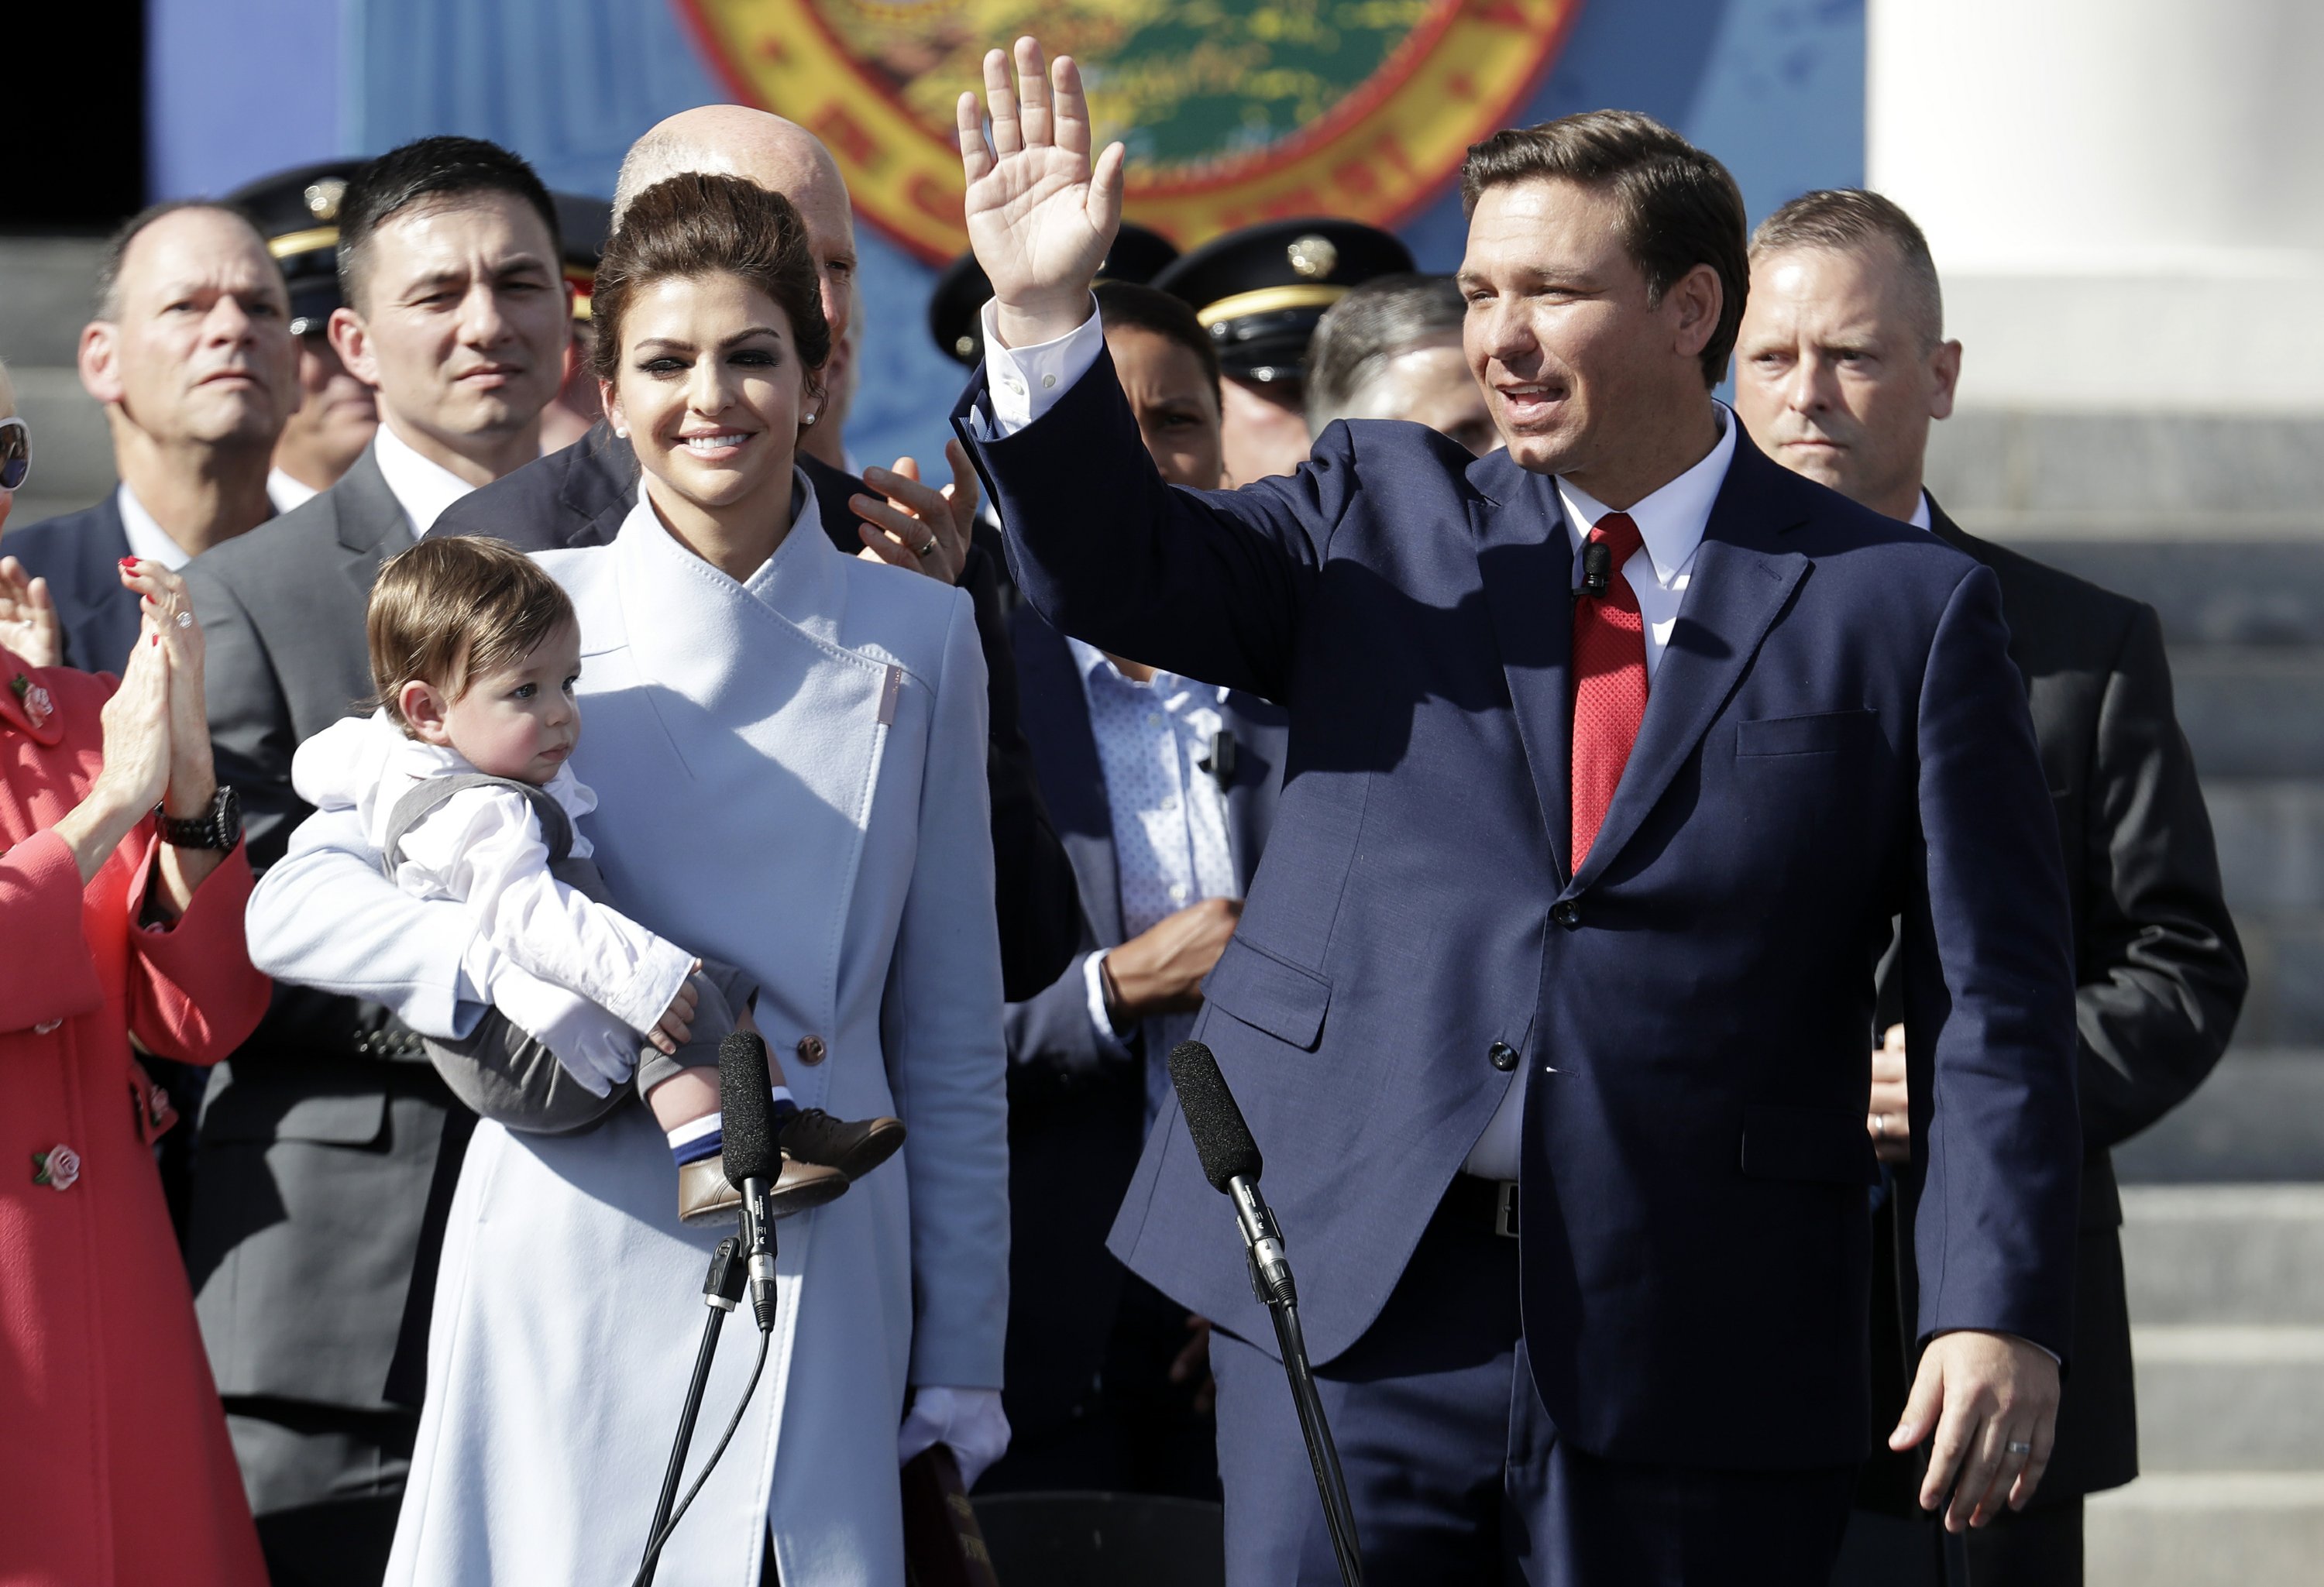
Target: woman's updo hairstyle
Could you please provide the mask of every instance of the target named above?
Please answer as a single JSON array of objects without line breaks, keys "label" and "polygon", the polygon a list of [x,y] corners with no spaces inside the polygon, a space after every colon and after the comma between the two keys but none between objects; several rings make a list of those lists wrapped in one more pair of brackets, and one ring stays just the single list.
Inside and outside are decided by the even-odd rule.
[{"label": "woman's updo hairstyle", "polygon": [[647,188],[632,200],[601,256],[591,300],[591,318],[597,332],[592,356],[593,373],[610,382],[621,368],[623,318],[634,293],[665,278],[695,279],[725,272],[750,281],[785,311],[810,393],[821,394],[820,371],[829,356],[831,337],[821,305],[819,272],[799,213],[787,198],[733,176],[693,172],[676,175]]}]

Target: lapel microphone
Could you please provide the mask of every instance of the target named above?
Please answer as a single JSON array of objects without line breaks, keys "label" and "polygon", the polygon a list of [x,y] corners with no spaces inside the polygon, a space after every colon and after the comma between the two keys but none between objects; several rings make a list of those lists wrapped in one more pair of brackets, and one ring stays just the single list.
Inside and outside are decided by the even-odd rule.
[{"label": "lapel microphone", "polygon": [[1592,540],[1586,542],[1583,550],[1583,591],[1592,599],[1603,599],[1609,592],[1611,572],[1610,549],[1602,540]]}]

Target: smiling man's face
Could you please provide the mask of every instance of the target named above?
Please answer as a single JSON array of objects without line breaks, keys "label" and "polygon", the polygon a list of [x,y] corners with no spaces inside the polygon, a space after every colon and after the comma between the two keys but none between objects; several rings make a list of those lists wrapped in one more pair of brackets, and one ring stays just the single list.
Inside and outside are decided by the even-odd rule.
[{"label": "smiling man's face", "polygon": [[132,240],[122,259],[109,314],[84,331],[82,364],[85,384],[131,424],[162,445],[271,447],[299,401],[295,343],[289,331],[288,300],[281,275],[254,228],[235,215],[211,208],[188,208],[155,219]]}]

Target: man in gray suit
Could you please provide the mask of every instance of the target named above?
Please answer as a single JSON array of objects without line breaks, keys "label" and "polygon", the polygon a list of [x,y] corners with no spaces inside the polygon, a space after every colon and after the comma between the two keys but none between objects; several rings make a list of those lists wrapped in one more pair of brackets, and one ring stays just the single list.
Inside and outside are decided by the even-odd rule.
[{"label": "man in gray suit", "polygon": [[[204,1334],[274,1583],[376,1582],[383,1574],[416,1426],[435,1243],[473,1116],[456,1106],[412,1035],[375,1003],[284,986],[260,1030],[217,1072],[199,1123],[188,1251]],[[186,576],[207,636],[209,718],[222,779],[241,792],[254,866],[280,859],[306,809],[290,786],[297,744],[362,705],[371,691],[364,614],[382,561],[427,532],[451,502],[539,456],[540,411],[559,386],[568,315],[552,200],[522,160],[479,140],[438,136],[383,154],[352,180],[340,204],[343,297],[328,330],[346,367],[376,391],[383,424],[372,446],[332,490],[190,564]],[[404,948],[460,957],[465,944],[449,941]]]}]

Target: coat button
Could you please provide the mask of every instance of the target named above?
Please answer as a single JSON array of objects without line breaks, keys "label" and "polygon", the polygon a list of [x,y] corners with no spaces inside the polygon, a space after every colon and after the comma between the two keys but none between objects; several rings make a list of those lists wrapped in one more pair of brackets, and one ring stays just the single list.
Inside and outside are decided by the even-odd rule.
[{"label": "coat button", "polygon": [[1506,1073],[1515,1070],[1519,1063],[1519,1055],[1516,1048],[1504,1041],[1495,1041],[1489,1046],[1488,1053],[1489,1060],[1496,1070]]},{"label": "coat button", "polygon": [[820,1036],[810,1034],[801,1037],[796,1046],[796,1055],[802,1063],[811,1066],[821,1064],[827,1056],[826,1043]]},{"label": "coat button", "polygon": [[1576,903],[1572,900],[1563,900],[1554,905],[1551,912],[1551,918],[1560,927],[1569,930],[1575,928],[1581,922],[1581,912]]}]

